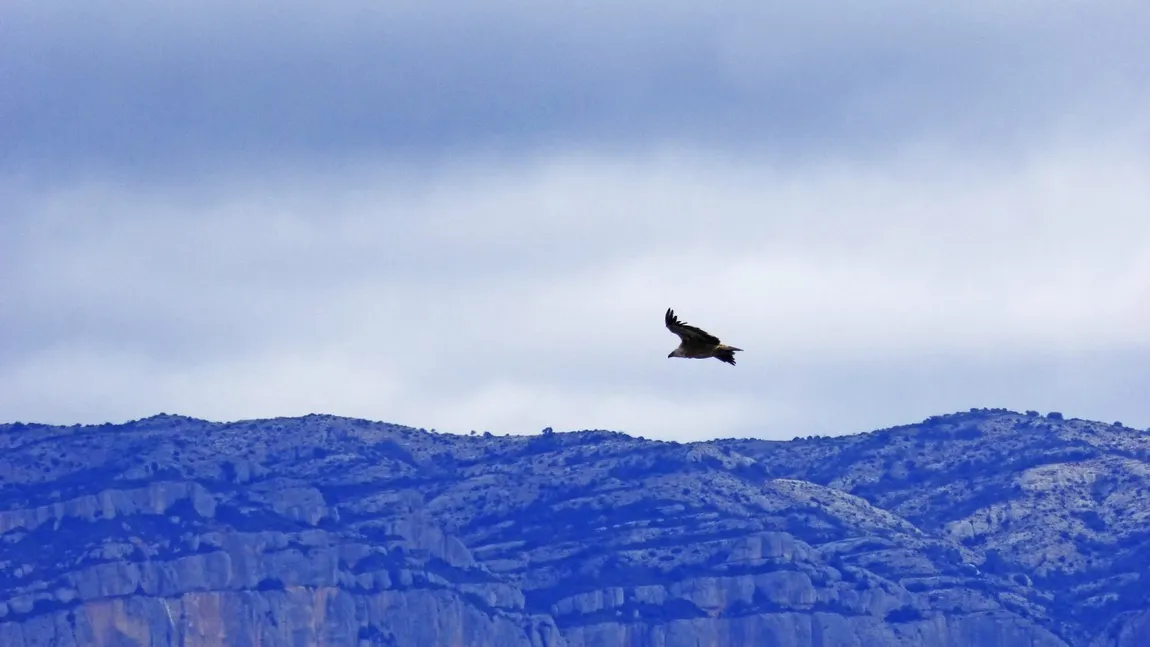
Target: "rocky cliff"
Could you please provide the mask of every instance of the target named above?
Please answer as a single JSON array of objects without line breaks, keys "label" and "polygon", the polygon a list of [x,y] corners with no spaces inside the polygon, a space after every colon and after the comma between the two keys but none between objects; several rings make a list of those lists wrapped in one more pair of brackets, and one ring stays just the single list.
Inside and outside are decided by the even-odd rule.
[{"label": "rocky cliff", "polygon": [[80,426],[0,425],[0,646],[57,645],[481,645],[550,647],[748,645],[1142,646],[1150,643],[1150,434],[1116,425],[981,409],[863,435],[775,442],[736,439],[687,444],[655,442],[599,430],[524,437],[458,436],[327,415],[222,424],[165,414],[121,425]]}]

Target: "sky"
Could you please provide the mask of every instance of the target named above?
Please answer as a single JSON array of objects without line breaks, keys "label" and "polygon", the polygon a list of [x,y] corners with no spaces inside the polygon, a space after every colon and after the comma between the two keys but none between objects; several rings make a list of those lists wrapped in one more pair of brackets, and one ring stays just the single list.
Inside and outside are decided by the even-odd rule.
[{"label": "sky", "polygon": [[[602,429],[667,440],[852,434],[975,407],[1006,407],[1150,427],[1150,57],[1144,56],[1150,5],[1141,0],[691,2],[638,0],[571,3],[374,0],[197,2],[6,0],[0,14],[0,420],[65,424],[121,422],[164,412],[220,421],[323,413],[368,418],[456,433]],[[667,308],[740,349],[737,365],[666,357],[678,342],[661,321]]]}]

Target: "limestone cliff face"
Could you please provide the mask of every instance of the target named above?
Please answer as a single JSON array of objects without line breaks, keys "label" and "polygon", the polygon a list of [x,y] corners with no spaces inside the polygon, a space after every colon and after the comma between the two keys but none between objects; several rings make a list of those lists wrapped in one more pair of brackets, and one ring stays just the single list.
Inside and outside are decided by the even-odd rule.
[{"label": "limestone cliff face", "polygon": [[165,414],[123,425],[66,427],[0,425],[0,646],[42,645],[490,645],[555,647],[745,645],[977,645],[982,646],[1145,645],[1150,634],[1150,548],[1150,507],[1141,496],[1150,444],[1134,429],[995,411],[935,418],[920,425],[851,437],[774,443],[730,440],[691,444],[660,443],[599,431],[519,437],[455,436],[328,415],[220,424]]}]

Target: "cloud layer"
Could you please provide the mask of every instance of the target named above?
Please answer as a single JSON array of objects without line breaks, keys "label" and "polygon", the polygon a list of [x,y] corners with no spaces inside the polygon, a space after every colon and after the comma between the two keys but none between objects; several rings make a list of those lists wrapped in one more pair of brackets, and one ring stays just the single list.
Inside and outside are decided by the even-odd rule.
[{"label": "cloud layer", "polygon": [[351,156],[433,159],[466,151],[518,152],[586,145],[625,152],[641,141],[661,141],[750,149],[790,160],[878,154],[901,142],[921,140],[993,148],[1037,141],[1051,129],[1089,126],[1102,120],[1136,114],[1131,103],[1146,105],[1147,62],[1141,41],[1150,28],[1150,8],[1137,0],[919,3],[891,0],[846,5],[826,0],[805,3],[600,1],[561,6],[514,2],[338,2],[156,3],[98,1],[83,4],[16,0],[3,9],[7,31],[0,48],[0,71],[8,88],[0,128],[7,169],[116,168],[159,174],[231,163],[264,165],[287,157],[319,166],[342,163]]}]

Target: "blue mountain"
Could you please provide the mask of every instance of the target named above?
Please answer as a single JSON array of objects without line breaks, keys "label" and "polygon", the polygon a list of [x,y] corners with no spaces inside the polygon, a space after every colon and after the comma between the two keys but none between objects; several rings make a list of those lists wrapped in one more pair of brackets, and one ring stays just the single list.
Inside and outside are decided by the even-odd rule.
[{"label": "blue mountain", "polygon": [[516,436],[442,434],[390,424],[324,415],[221,423],[164,414],[123,424],[65,426],[0,424],[0,643],[3,647],[181,645],[275,646],[284,645],[473,645],[554,647],[743,645],[810,646],[1144,647],[1150,640],[1150,434],[1120,425],[982,408],[865,434],[789,440],[726,439],[685,444],[646,440],[601,430]]}]

